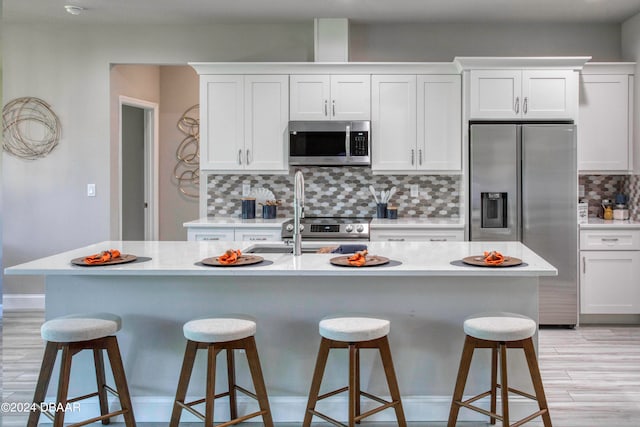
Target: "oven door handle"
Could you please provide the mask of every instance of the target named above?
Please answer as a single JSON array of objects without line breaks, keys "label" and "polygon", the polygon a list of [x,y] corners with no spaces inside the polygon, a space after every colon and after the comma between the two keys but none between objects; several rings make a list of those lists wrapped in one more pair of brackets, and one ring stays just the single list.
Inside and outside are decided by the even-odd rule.
[{"label": "oven door handle", "polygon": [[351,155],[350,154],[350,126],[348,125],[346,126],[345,137],[345,155],[347,159],[349,159]]}]

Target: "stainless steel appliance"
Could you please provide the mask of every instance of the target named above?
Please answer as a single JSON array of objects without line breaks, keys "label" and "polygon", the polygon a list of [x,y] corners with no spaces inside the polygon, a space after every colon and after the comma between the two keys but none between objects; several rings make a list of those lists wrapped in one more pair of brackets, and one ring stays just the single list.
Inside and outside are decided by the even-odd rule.
[{"label": "stainless steel appliance", "polygon": [[571,124],[493,124],[484,123],[470,125],[470,241],[511,240],[520,241],[539,254],[558,269],[558,277],[540,278],[539,323],[545,325],[576,325],[578,320],[577,307],[577,250],[577,171],[575,126]]},{"label": "stainless steel appliance", "polygon": [[[302,227],[301,234],[303,241],[368,241],[370,236],[370,224],[371,218],[363,217],[306,217],[301,219],[301,223]],[[292,219],[283,224],[282,229],[282,239],[287,240],[292,239],[294,227]]]},{"label": "stainless steel appliance", "polygon": [[371,161],[370,150],[370,121],[290,121],[289,126],[289,165],[370,165]]}]

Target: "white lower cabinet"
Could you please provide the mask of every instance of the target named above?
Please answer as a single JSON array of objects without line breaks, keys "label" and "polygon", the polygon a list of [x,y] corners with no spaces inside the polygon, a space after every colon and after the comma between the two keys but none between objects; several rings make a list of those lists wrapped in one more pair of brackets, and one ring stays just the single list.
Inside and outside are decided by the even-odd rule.
[{"label": "white lower cabinet", "polygon": [[[640,236],[640,230],[588,230],[580,232],[580,298],[581,314],[640,314],[640,283],[638,279],[640,275],[640,251],[637,246],[629,242],[636,242]],[[588,250],[596,247],[599,250]]]},{"label": "white lower cabinet", "polygon": [[391,228],[383,229],[372,229],[370,237],[371,241],[388,241],[392,242],[413,241],[440,241],[444,242],[449,241],[464,241],[464,230],[460,229],[438,229],[412,228],[407,228],[399,229]]},{"label": "white lower cabinet", "polygon": [[237,227],[239,228],[219,227],[218,228],[212,227],[189,227],[187,234],[187,241],[241,241],[248,242],[271,241],[281,241],[281,227],[279,226],[276,228],[270,228],[266,227],[256,228]]}]

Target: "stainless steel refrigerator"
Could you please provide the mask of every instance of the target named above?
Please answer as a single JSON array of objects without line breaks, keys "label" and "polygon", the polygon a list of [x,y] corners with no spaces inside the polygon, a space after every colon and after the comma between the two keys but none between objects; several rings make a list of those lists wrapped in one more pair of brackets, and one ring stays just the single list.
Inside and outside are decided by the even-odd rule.
[{"label": "stainless steel refrigerator", "polygon": [[470,187],[470,240],[477,241],[507,240],[520,241],[544,258],[558,269],[558,277],[540,277],[539,322],[543,325],[576,325],[578,320],[577,282],[578,240],[577,215],[577,171],[575,126],[571,124],[483,124],[470,125]]}]

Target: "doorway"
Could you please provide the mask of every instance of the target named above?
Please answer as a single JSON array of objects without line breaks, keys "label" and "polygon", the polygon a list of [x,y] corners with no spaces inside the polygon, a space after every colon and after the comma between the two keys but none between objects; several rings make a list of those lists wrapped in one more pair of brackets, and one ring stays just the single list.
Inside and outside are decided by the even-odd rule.
[{"label": "doorway", "polygon": [[119,151],[120,177],[120,240],[158,240],[158,170],[158,104],[142,100],[120,96],[120,147]]}]

